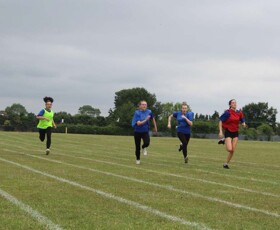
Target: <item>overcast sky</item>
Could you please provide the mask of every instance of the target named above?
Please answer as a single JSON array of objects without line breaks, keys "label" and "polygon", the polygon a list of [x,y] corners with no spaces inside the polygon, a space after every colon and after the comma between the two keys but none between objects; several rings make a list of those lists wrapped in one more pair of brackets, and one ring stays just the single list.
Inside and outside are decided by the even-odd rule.
[{"label": "overcast sky", "polygon": [[65,111],[75,114],[80,106],[88,104],[100,109],[104,116],[108,116],[108,110],[114,107],[115,92],[132,87],[143,87],[156,95],[158,102],[178,102],[187,101],[195,113],[213,114],[215,110],[221,113],[226,108],[229,100],[235,97],[240,107],[252,102],[267,102],[280,112],[279,92],[280,80],[280,0],[274,0],[168,0],[53,0],[25,0],[0,0],[0,111],[13,103],[21,103],[30,112],[37,113],[44,105],[42,98],[51,95],[55,100],[54,111]]}]

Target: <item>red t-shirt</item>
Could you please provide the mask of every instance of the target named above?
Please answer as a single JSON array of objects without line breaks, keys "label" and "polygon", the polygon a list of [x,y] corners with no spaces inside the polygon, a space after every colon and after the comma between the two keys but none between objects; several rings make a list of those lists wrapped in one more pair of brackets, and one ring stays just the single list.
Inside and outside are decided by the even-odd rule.
[{"label": "red t-shirt", "polygon": [[222,125],[223,129],[227,129],[231,132],[238,132],[239,128],[239,122],[245,122],[245,119],[243,114],[240,110],[236,110],[236,111],[232,109],[228,109],[230,110],[225,111],[225,113],[221,115],[220,120],[222,121]]}]

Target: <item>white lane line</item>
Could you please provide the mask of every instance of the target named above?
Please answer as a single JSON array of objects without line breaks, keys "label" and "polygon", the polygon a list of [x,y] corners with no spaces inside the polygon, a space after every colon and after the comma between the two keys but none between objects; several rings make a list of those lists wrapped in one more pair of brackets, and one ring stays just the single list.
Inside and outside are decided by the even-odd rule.
[{"label": "white lane line", "polygon": [[108,172],[90,168],[73,164],[64,162],[57,160],[50,159],[38,156],[23,153],[23,155],[47,161],[56,163],[73,167],[98,173],[123,179],[145,184],[152,186],[157,187],[171,191],[190,195],[194,197],[200,198],[213,202],[218,202],[232,207],[244,209],[255,212],[257,212],[271,216],[276,217],[280,217],[278,213],[271,212],[267,210],[259,209],[245,205],[240,204],[226,201],[221,199],[207,196],[192,192],[187,191],[185,190],[174,188],[173,186],[169,185],[163,185],[155,183],[149,182],[131,177],[123,176],[121,175]]},{"label": "white lane line", "polygon": [[0,188],[0,195],[11,203],[15,205],[25,212],[27,213],[35,219],[41,224],[47,226],[48,229],[53,230],[62,230],[62,229],[59,225],[55,224],[50,220],[46,217],[41,214],[37,211],[33,209],[29,206],[25,204],[19,200],[15,197],[6,192]]},{"label": "white lane line", "polygon": [[[207,170],[199,169],[192,169],[199,172],[203,172],[207,173],[221,176],[226,177],[234,178],[242,180],[247,180],[257,182],[265,183],[270,184],[277,185],[280,184],[275,181],[266,180],[258,179],[251,177],[250,178],[246,177],[239,176],[226,174],[222,174],[220,173]],[[167,167],[174,167],[174,165],[165,164],[150,162],[146,162],[146,164],[157,165]],[[121,157],[105,156],[101,156],[103,157],[113,159],[121,159],[126,161],[130,161],[129,159]],[[16,146],[19,148],[24,150],[28,150],[27,148]],[[163,162],[171,163],[168,161],[160,160]],[[8,151],[10,150],[6,149],[4,150]],[[198,165],[196,166],[200,167],[202,166]],[[74,153],[73,151],[69,151],[69,152],[73,152]],[[39,148],[38,151],[40,151]],[[31,145],[34,146],[36,145]],[[182,168],[184,167],[179,167]],[[9,144],[8,146],[10,146]],[[34,151],[36,151],[35,149]],[[16,152],[15,150],[14,152]],[[88,150],[87,152],[89,152]],[[75,153],[77,153],[76,151]],[[36,146],[37,148],[37,145]]]},{"label": "white lane line", "polygon": [[[108,164],[115,165],[123,167],[129,168],[146,171],[146,172],[150,172],[155,173],[160,175],[169,176],[186,179],[186,176],[184,176],[172,173],[165,173],[149,169],[142,168],[133,166],[130,166],[113,162],[106,161],[102,160],[93,159],[91,158],[74,156],[60,153],[56,153],[56,155],[58,155],[75,158],[80,159],[88,160],[96,162]],[[271,193],[254,190],[241,187],[235,186],[229,184],[221,183],[213,181],[203,179],[192,177],[188,175],[187,179],[190,180],[198,181],[204,183],[212,184],[235,189],[251,193],[260,194],[265,196],[269,196],[273,197],[280,198],[280,195],[275,194]],[[11,150],[7,149],[3,149],[6,151],[10,152],[14,152],[19,154],[21,154],[16,151]]]},{"label": "white lane line", "polygon": [[[223,174],[206,170],[198,169],[194,169],[194,170],[203,172],[208,172],[212,174],[220,175],[228,177],[240,179],[244,180],[248,180],[258,182],[271,184],[276,185],[280,184],[279,183],[275,181],[266,180],[258,179],[251,177],[250,178],[238,176],[232,175]],[[169,165],[159,163],[147,162],[147,164],[151,164],[168,167],[174,167]],[[124,158],[118,158],[110,156],[101,156],[103,157],[117,159],[126,159]],[[166,163],[170,164],[170,161],[160,159],[161,162],[166,162]],[[267,176],[271,178],[271,174],[261,174],[261,176]],[[246,171],[248,172],[245,173],[256,175],[258,176],[258,174],[251,172]],[[193,164],[194,166],[201,167],[201,164]],[[27,150],[26,148],[17,146],[18,148],[22,149]],[[204,157],[192,156],[194,158],[202,158]],[[77,153],[77,151],[68,151],[70,152]],[[127,156],[123,154],[121,154],[119,155],[125,156]],[[36,146],[37,148],[37,145],[33,145],[31,146]],[[88,151],[86,151],[90,153],[92,152]],[[157,153],[155,152],[153,151],[153,153]],[[175,158],[171,158],[169,159],[173,159]],[[6,145],[10,146],[9,144]],[[23,143],[24,144],[26,145],[27,144]],[[101,145],[99,146],[104,146],[102,145]],[[210,165],[208,164],[207,164],[205,165]],[[32,144],[28,145],[29,146]],[[39,149],[38,151],[40,151]],[[99,153],[98,155],[100,155]]]},{"label": "white lane line", "polygon": [[266,180],[258,179],[251,177],[250,178],[246,177],[239,176],[227,174],[223,174],[216,172],[200,169],[195,169],[195,171],[207,173],[226,177],[234,178],[242,180],[247,180],[260,183],[265,183],[275,185],[277,185],[280,184],[274,181],[270,181]]},{"label": "white lane line", "polygon": [[[202,172],[217,175],[221,176],[226,177],[234,178],[242,180],[247,180],[256,182],[265,183],[269,184],[278,185],[278,183],[274,181],[263,180],[252,178],[243,177],[234,175],[227,174],[223,174],[216,172],[214,172],[206,170],[198,169],[193,169],[193,168],[191,169],[195,171]],[[156,165],[161,166],[174,168],[175,165],[166,164],[150,162],[145,162],[145,164]],[[123,160],[124,161],[130,161],[131,163],[131,159],[129,159],[121,157],[116,157],[104,155],[103,157],[111,159]],[[181,167],[179,165],[180,168],[184,168],[186,167]],[[177,164],[176,167],[178,167],[178,166]],[[197,166],[199,166],[198,164]]]},{"label": "white lane line", "polygon": [[165,173],[153,170],[143,168],[139,167],[131,166],[126,165],[113,162],[106,161],[88,158],[86,157],[81,157],[73,156],[65,154],[60,153],[56,153],[56,155],[58,155],[75,158],[93,161],[96,162],[114,165],[140,170],[144,170],[143,171],[155,173],[160,175],[169,176],[191,180],[198,181],[204,183],[212,184],[235,189],[251,193],[261,194],[261,195],[274,197],[279,198],[280,198],[280,195],[254,190],[240,187],[222,183],[211,181],[203,179],[195,178],[188,176],[187,177],[185,176],[180,175],[171,173]]},{"label": "white lane line", "polygon": [[[266,163],[262,164],[253,162],[240,161],[234,160],[231,162],[234,162],[242,164],[246,164],[247,168],[248,166],[248,164],[255,165],[259,167],[261,166],[261,167],[265,166],[270,168],[269,169],[273,168],[271,167],[280,168],[280,166],[279,165],[265,164]],[[104,147],[104,145],[94,143],[69,141],[65,141],[63,137],[63,142],[68,143],[69,143],[74,146],[76,146],[76,144],[84,144],[88,146],[95,146]],[[210,160],[220,162],[221,159],[217,158],[212,158],[214,157],[208,158],[206,157],[193,155],[192,157],[194,158],[198,158],[208,160],[208,161]],[[127,149],[122,148],[118,147],[114,147],[114,149],[122,151],[127,151]],[[15,139],[22,141],[25,141],[25,139],[23,138],[13,138],[13,143]],[[154,151],[153,152],[153,153],[160,154],[162,153]],[[177,159],[173,157],[172,157],[168,157],[168,159]],[[249,172],[250,174],[254,174],[254,172]],[[128,155],[124,155],[122,156],[126,156]],[[270,176],[272,175],[268,175],[266,176]],[[33,146],[35,146],[34,144]]]},{"label": "white lane line", "polygon": [[102,196],[103,197],[120,202],[138,209],[140,209],[146,212],[151,213],[162,218],[184,225],[190,226],[198,229],[205,230],[210,230],[210,228],[209,228],[203,224],[195,222],[188,221],[179,217],[167,214],[151,207],[145,205],[117,196],[114,195],[110,193],[104,192],[101,190],[95,189],[78,183],[74,181],[73,181],[60,177],[41,171],[35,169],[28,166],[17,163],[0,157],[0,160],[7,163],[23,168],[34,173],[36,173],[56,180],[60,182],[68,184],[79,188],[85,190],[90,191]]},{"label": "white lane line", "polygon": [[[280,166],[279,165],[275,165],[263,163],[250,162],[244,161],[232,160],[232,162],[240,163],[241,164],[245,164],[247,168],[249,163],[249,165],[254,165],[258,167],[262,167],[265,166],[269,168],[269,169],[273,168],[271,167],[280,168]],[[69,141],[62,140],[67,143],[73,144],[74,147],[76,142],[76,144],[83,144],[89,146],[100,146],[104,147],[104,145],[102,145],[94,143],[85,142]],[[194,158],[199,158],[204,159],[209,161],[210,160],[219,162],[222,160],[219,158],[208,157],[198,156],[191,156]],[[114,149],[116,149],[120,151],[127,151],[127,149],[126,148],[116,147],[115,145]],[[153,151],[152,152],[160,155],[162,154],[161,152]],[[177,158],[171,157],[168,159],[175,159]],[[131,146],[132,150],[134,147],[135,146]],[[191,151],[194,152],[198,152],[195,150]],[[203,153],[206,155],[207,155],[207,153]],[[174,146],[175,150],[177,149]]]}]

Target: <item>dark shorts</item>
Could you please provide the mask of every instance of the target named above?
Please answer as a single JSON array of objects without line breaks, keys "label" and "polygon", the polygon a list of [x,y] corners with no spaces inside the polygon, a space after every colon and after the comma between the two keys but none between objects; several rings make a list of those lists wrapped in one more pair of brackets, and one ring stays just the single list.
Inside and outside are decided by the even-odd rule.
[{"label": "dark shorts", "polygon": [[225,138],[233,138],[231,139],[238,137],[239,135],[238,131],[236,132],[230,132],[227,128],[225,131]]}]

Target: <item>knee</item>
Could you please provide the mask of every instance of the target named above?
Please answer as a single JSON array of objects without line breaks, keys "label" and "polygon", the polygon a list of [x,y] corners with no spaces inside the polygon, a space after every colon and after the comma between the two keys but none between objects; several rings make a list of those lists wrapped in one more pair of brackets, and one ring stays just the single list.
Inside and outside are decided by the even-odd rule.
[{"label": "knee", "polygon": [[234,154],[234,152],[231,148],[230,150],[227,151],[232,155]]},{"label": "knee", "polygon": [[227,149],[226,149],[229,153],[233,153],[233,148],[231,147],[227,147]]}]

